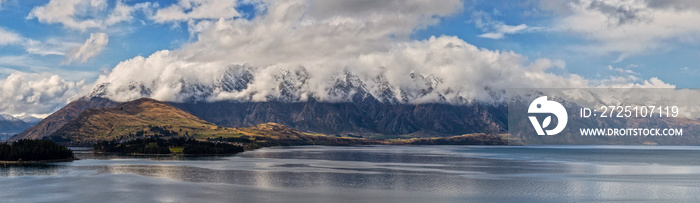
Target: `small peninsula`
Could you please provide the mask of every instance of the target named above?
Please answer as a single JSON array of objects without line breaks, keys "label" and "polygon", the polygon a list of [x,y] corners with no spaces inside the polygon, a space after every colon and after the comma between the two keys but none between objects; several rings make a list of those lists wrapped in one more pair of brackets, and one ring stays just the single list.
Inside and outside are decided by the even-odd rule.
[{"label": "small peninsula", "polygon": [[75,159],[72,150],[71,150],[64,146],[59,145],[52,141],[46,140],[37,140],[24,139],[9,143],[0,143],[0,163],[5,164],[14,164],[35,163],[57,161],[70,161]]}]

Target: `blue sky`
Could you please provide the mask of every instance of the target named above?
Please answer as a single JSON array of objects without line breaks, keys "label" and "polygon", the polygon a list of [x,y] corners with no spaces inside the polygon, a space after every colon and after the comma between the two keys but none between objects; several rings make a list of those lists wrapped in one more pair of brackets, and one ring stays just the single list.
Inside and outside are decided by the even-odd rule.
[{"label": "blue sky", "polygon": [[[700,74],[698,68],[700,28],[694,21],[700,17],[700,3],[680,0],[658,2],[637,0],[579,0],[569,1],[547,0],[507,1],[468,0],[462,1],[450,0],[436,1],[426,8],[410,7],[412,3],[421,6],[421,1],[407,1],[381,8],[384,2],[373,7],[381,14],[374,13],[378,20],[352,14],[365,12],[351,9],[364,7],[341,3],[299,0],[290,2],[305,6],[295,26],[300,27],[335,19],[350,19],[366,23],[386,19],[389,23],[393,16],[408,16],[408,21],[398,23],[379,39],[396,40],[385,46],[394,48],[396,44],[429,41],[431,37],[454,36],[465,43],[487,51],[511,52],[525,58],[521,63],[524,68],[541,58],[555,62],[552,68],[544,68],[542,74],[552,74],[566,78],[583,77],[588,86],[634,84],[646,84],[655,79],[680,88],[699,88],[700,84],[696,79]],[[94,0],[40,1],[0,0],[0,34],[6,40],[0,39],[0,77],[5,89],[1,111],[13,114],[28,113],[38,115],[50,113],[90,90],[98,81],[98,77],[111,78],[115,73],[114,68],[123,62],[139,56],[155,60],[151,55],[161,50],[176,51],[179,59],[188,60],[195,57],[197,63],[220,62],[227,64],[291,64],[288,59],[265,61],[267,51],[256,54],[262,59],[240,60],[219,60],[203,56],[207,53],[193,49],[217,45],[207,44],[209,39],[224,39],[213,34],[216,22],[228,23],[237,29],[248,29],[247,25],[268,22],[260,19],[271,17],[281,3],[264,1],[207,1],[203,0],[157,1],[116,1]],[[13,73],[25,86],[11,83]],[[214,52],[228,52],[231,47],[210,50]],[[58,75],[58,82],[49,83],[47,78]],[[382,51],[363,49],[360,55]],[[117,15],[119,9],[129,10],[123,15]],[[273,29],[257,25],[250,29]],[[47,88],[53,85],[61,86],[58,90]],[[385,33],[381,28],[373,28],[378,33]],[[342,41],[341,37],[327,40]],[[12,94],[22,94],[21,99]],[[363,4],[360,0],[351,4]]]}]

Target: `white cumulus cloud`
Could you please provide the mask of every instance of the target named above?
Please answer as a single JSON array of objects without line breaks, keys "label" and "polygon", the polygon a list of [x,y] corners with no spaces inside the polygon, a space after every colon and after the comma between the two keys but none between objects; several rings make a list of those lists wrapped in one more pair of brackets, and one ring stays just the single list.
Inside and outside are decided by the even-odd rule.
[{"label": "white cumulus cloud", "polygon": [[[409,36],[416,30],[437,23],[440,17],[448,16],[462,9],[462,2],[456,0],[428,1],[311,1],[289,0],[264,2],[265,13],[250,20],[241,18],[218,20],[199,33],[196,41],[176,50],[157,52],[148,57],[137,57],[120,63],[109,73],[100,77],[98,84],[108,83],[106,96],[115,100],[124,101],[146,96],[168,101],[180,101],[193,96],[203,96],[198,100],[242,100],[263,101],[284,96],[280,88],[291,88],[299,102],[311,97],[323,101],[336,101],[344,99],[334,93],[334,80],[348,72],[357,76],[369,93],[378,98],[388,91],[395,100],[412,103],[437,102],[492,101],[492,92],[499,92],[511,87],[581,87],[589,85],[589,81],[577,75],[558,75],[546,72],[551,68],[562,68],[566,65],[559,60],[543,59],[531,60],[514,52],[481,49],[458,38],[449,36],[432,37],[425,40],[411,40]],[[226,72],[235,69],[245,69],[250,71],[254,79],[242,90],[227,90],[215,88],[209,94],[188,90],[193,84],[212,87],[220,87]],[[415,79],[421,76],[428,79]]]},{"label": "white cumulus cloud", "polygon": [[77,82],[67,81],[56,75],[45,73],[30,73],[16,72],[11,74],[5,79],[0,81],[0,112],[11,114],[43,114],[52,112],[62,107],[70,101],[74,99],[79,94],[80,90],[84,85],[83,81]]}]

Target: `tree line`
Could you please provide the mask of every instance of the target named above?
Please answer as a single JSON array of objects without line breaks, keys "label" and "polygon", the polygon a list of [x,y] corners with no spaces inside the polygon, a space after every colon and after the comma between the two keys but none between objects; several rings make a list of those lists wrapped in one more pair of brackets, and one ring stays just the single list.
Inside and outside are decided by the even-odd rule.
[{"label": "tree line", "polygon": [[70,159],[74,157],[72,150],[71,150],[64,146],[59,145],[52,141],[46,140],[37,140],[23,139],[10,143],[0,143],[0,160],[5,161],[17,161],[19,160],[26,161],[58,160],[63,159]]},{"label": "tree line", "polygon": [[244,152],[244,147],[226,143],[201,142],[191,138],[190,139],[182,138],[163,139],[159,138],[144,138],[125,142],[113,141],[104,141],[94,145],[94,150],[98,152],[120,153],[137,154],[170,154],[171,152],[170,148],[183,147],[182,154],[230,154]]}]

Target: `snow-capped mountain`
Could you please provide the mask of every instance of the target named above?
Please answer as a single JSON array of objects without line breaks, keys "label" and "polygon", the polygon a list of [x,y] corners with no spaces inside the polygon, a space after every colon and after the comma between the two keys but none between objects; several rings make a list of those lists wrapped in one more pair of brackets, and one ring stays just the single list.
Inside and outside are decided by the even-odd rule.
[{"label": "snow-capped mountain", "polygon": [[468,99],[476,93],[443,87],[443,78],[415,73],[408,73],[398,80],[384,74],[370,75],[353,73],[347,70],[330,74],[323,79],[301,67],[290,69],[268,69],[237,65],[222,71],[208,80],[197,77],[184,76],[175,80],[158,80],[148,81],[140,80],[103,82],[97,85],[92,92],[83,98],[70,104],[45,119],[35,127],[21,133],[16,138],[40,138],[51,135],[55,130],[86,109],[112,106],[116,104],[145,97],[166,101],[174,106],[215,124],[228,127],[245,127],[270,122],[279,123],[303,131],[331,134],[378,135],[457,135],[482,132],[499,133],[506,131],[507,109],[503,101],[504,92],[488,89],[480,90],[480,94],[486,94],[489,99]]},{"label": "snow-capped mountain", "polygon": [[8,114],[0,114],[0,141],[1,141],[17,133],[19,133],[33,126],[41,120],[41,119],[30,116],[22,116],[21,119]]},{"label": "snow-capped mountain", "polygon": [[23,121],[19,119],[8,114],[0,114],[0,121],[5,121],[14,122]]},{"label": "snow-capped mountain", "polygon": [[27,123],[31,123],[35,124],[41,121],[43,119],[39,118],[29,115],[20,115],[22,116],[17,116],[16,118],[23,121]]},{"label": "snow-capped mountain", "polygon": [[312,99],[323,102],[351,102],[356,99],[372,97],[381,102],[414,104],[423,103],[444,103],[457,105],[468,104],[474,101],[492,103],[503,102],[505,91],[487,87],[480,89],[469,89],[455,88],[444,84],[444,79],[434,75],[426,75],[412,72],[400,76],[357,74],[347,70],[325,74],[321,76],[309,72],[303,66],[292,69],[281,69],[259,68],[241,65],[235,65],[225,69],[219,74],[206,79],[181,75],[167,81],[157,79],[102,82],[97,85],[88,97],[100,97],[122,102],[147,97],[172,102],[203,102],[222,101],[257,102],[270,101],[293,102],[304,102]]},{"label": "snow-capped mountain", "polygon": [[35,124],[42,120],[43,119],[39,118],[29,115],[13,116],[8,114],[4,114],[0,113],[0,121],[17,122],[23,122],[31,124]]},{"label": "snow-capped mountain", "polygon": [[[405,75],[405,84],[391,84],[392,79],[380,74],[375,76],[359,75],[346,71],[335,73],[325,80],[319,81],[302,67],[290,70],[271,71],[245,66],[232,66],[215,79],[208,81],[183,78],[165,87],[161,81],[143,81],[124,84],[105,83],[98,85],[88,98],[103,98],[120,101],[149,97],[168,101],[175,106],[206,120],[220,125],[233,127],[254,125],[269,122],[277,122],[300,130],[333,134],[342,133],[377,134],[389,134],[394,135],[424,132],[432,134],[451,135],[479,132],[504,132],[506,119],[506,108],[503,102],[504,92],[493,91],[489,89],[483,90],[491,98],[478,101],[468,99],[458,90],[440,88],[444,80],[436,76],[413,73]],[[482,102],[491,99],[494,103]],[[266,75],[260,71],[267,71]]]},{"label": "snow-capped mountain", "polygon": [[[380,135],[456,135],[481,132],[499,133],[505,131],[507,119],[506,113],[507,109],[503,103],[491,103],[468,100],[453,93],[457,90],[440,89],[441,79],[435,76],[412,73],[405,76],[410,80],[404,88],[390,82],[392,79],[382,75],[370,76],[354,74],[348,71],[334,74],[325,81],[312,80],[311,74],[303,68],[282,71],[267,75],[259,73],[260,69],[244,66],[234,66],[223,72],[220,77],[211,81],[192,80],[184,78],[164,88],[160,82],[131,81],[126,84],[104,83],[97,85],[93,91],[82,99],[74,102],[45,119],[35,127],[20,134],[17,138],[42,138],[51,134],[68,120],[76,117],[81,111],[89,108],[113,106],[116,101],[121,102],[146,97],[164,100],[177,107],[203,119],[222,126],[233,127],[245,127],[270,122],[279,123],[303,131],[330,134]],[[275,81],[263,83],[257,81]]]}]

